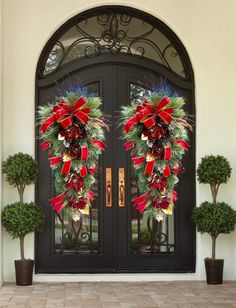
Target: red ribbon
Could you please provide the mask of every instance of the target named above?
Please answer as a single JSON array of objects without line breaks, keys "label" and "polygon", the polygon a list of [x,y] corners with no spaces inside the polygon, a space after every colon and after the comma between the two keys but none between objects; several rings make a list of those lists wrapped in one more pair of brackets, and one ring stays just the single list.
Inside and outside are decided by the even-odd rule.
[{"label": "red ribbon", "polygon": [[89,195],[88,198],[89,202],[93,201],[94,197],[94,192],[93,191],[89,191]]},{"label": "red ribbon", "polygon": [[163,173],[165,177],[169,177],[171,175],[171,171],[169,166],[167,164],[164,168]]},{"label": "red ribbon", "polygon": [[101,140],[93,139],[89,141],[91,142],[89,143],[93,144],[93,145],[98,147],[99,148],[103,150],[105,150],[106,146]]},{"label": "red ribbon", "polygon": [[125,146],[126,151],[134,147],[135,143],[130,141],[128,141],[124,143],[124,148]]},{"label": "red ribbon", "polygon": [[89,118],[88,117],[90,110],[89,108],[81,108],[87,103],[86,99],[82,95],[77,101],[74,105],[73,107],[69,106],[64,100],[61,100],[59,104],[53,107],[52,111],[53,115],[45,120],[42,124],[39,130],[43,132],[43,133],[52,125],[56,122],[60,124],[63,128],[66,128],[72,124],[72,117],[75,116],[79,119],[82,124],[86,124]]},{"label": "red ribbon", "polygon": [[99,119],[96,119],[95,122],[97,122],[108,131],[110,131],[109,126],[103,121]]},{"label": "red ribbon", "polygon": [[152,176],[150,175],[154,172],[153,171],[155,164],[155,160],[151,160],[153,161],[147,162],[145,169],[144,174],[146,174],[150,176]]},{"label": "red ribbon", "polygon": [[67,189],[67,191],[57,196],[50,199],[50,202],[53,206],[53,208],[58,214],[61,210],[64,202],[64,198],[68,191]]},{"label": "red ribbon", "polygon": [[142,214],[147,205],[147,202],[145,202],[138,204],[136,207],[136,208],[140,214]]},{"label": "red ribbon", "polygon": [[135,205],[137,210],[138,210],[140,214],[142,214],[147,205],[147,199],[149,196],[151,192],[151,190],[148,191],[148,192],[138,197],[133,199],[132,201]]},{"label": "red ribbon", "polygon": [[172,171],[175,175],[179,175],[178,174],[180,170],[180,167],[172,167]]},{"label": "red ribbon", "polygon": [[68,175],[70,173],[71,163],[72,165],[72,160],[67,160],[69,161],[65,161],[63,165],[61,170],[61,174],[63,174]]},{"label": "red ribbon", "polygon": [[88,173],[87,170],[86,166],[82,166],[82,167],[80,171],[80,175],[83,177],[87,176]]},{"label": "red ribbon", "polygon": [[182,124],[183,122],[183,125],[189,129],[191,131],[193,131],[192,127],[186,120],[182,119],[178,119],[180,118],[176,119],[181,122]]},{"label": "red ribbon", "polygon": [[174,143],[178,145],[184,149],[187,150],[191,149],[190,148],[190,147],[186,141],[182,140],[175,140]]},{"label": "red ribbon", "polygon": [[151,103],[146,100],[141,104],[143,105],[138,105],[136,108],[136,115],[132,118],[127,121],[124,126],[123,129],[127,134],[133,126],[140,122],[144,124],[146,128],[149,128],[153,126],[156,122],[156,116],[159,116],[164,122],[168,124],[170,123],[172,118],[171,116],[173,113],[173,108],[166,108],[170,103],[170,101],[168,97],[163,97],[159,103],[154,107]]},{"label": "red ribbon", "polygon": [[88,158],[88,147],[86,146],[82,146],[81,149],[81,160],[87,160]]},{"label": "red ribbon", "polygon": [[96,167],[91,167],[93,168],[89,168],[88,171],[92,174],[94,174],[96,171]]},{"label": "red ribbon", "polygon": [[62,160],[62,158],[60,157],[49,157],[49,160],[51,165],[55,165],[61,162]]},{"label": "red ribbon", "polygon": [[170,147],[166,148],[165,147],[164,154],[164,160],[170,160],[172,156],[172,151]]},{"label": "red ribbon", "polygon": [[172,191],[172,195],[171,193],[172,196],[171,196],[173,204],[177,199],[177,192],[176,191]]},{"label": "red ribbon", "polygon": [[43,141],[40,145],[43,151],[44,150],[45,150],[51,147],[52,145],[52,143],[47,141]]},{"label": "red ribbon", "polygon": [[132,160],[134,165],[138,165],[143,163],[144,161],[145,163],[145,157],[143,156],[141,157],[133,157]]}]

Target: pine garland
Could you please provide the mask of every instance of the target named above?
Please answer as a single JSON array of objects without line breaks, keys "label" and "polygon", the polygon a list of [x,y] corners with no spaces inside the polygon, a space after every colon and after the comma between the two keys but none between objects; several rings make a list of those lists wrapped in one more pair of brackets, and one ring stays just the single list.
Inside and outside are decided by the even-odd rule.
[{"label": "pine garland", "polygon": [[181,159],[185,152],[189,147],[186,141],[188,140],[188,131],[191,127],[186,120],[186,116],[183,109],[184,101],[182,97],[169,97],[156,93],[152,93],[150,97],[135,100],[128,106],[122,108],[123,138],[126,141],[125,146],[126,150],[131,150],[131,155],[137,179],[138,188],[141,195],[133,200],[137,210],[141,213],[147,211],[158,220],[162,220],[165,214],[172,214],[174,203],[177,197],[177,193],[174,189],[178,181],[178,174],[181,168]]},{"label": "pine garland", "polygon": [[68,208],[75,220],[79,219],[81,212],[89,207],[94,196],[91,190],[92,185],[95,181],[95,173],[101,151],[105,149],[104,138],[104,130],[108,128],[102,119],[102,113],[100,110],[101,100],[97,97],[86,97],[82,96],[78,93],[71,92],[57,100],[39,108],[40,137],[44,141],[40,144],[43,150],[48,150],[48,154],[50,165],[54,172],[55,182],[55,190],[58,195],[50,200],[54,210],[59,213],[64,208]]}]

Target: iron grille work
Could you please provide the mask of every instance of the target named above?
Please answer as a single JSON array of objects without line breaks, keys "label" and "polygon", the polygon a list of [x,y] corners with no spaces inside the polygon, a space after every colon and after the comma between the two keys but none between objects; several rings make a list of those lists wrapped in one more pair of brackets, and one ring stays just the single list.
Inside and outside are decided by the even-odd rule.
[{"label": "iron grille work", "polygon": [[74,60],[85,57],[89,58],[98,56],[102,54],[110,54],[114,55],[123,54],[130,56],[145,57],[159,63],[182,78],[187,80],[191,75],[183,65],[179,51],[181,49],[177,42],[173,42],[160,30],[150,21],[146,21],[137,16],[134,16],[132,10],[126,9],[115,10],[103,9],[94,16],[80,18],[80,21],[76,20],[66,32],[56,39],[54,44],[48,53],[47,59],[45,63],[44,69],[40,74],[42,78],[47,78],[47,76],[52,75],[62,66]]},{"label": "iron grille work", "polygon": [[55,237],[54,252],[57,254],[62,254],[71,253],[75,254],[88,253],[100,253],[100,229],[99,218],[100,216],[98,196],[99,187],[98,180],[95,181],[93,190],[95,194],[95,199],[93,202],[93,206],[87,211],[81,211],[77,221],[74,221],[72,217],[67,212],[65,208],[60,214],[55,214]]},{"label": "iron grille work", "polygon": [[[140,254],[141,253],[150,253],[171,252],[175,252],[176,244],[175,234],[174,227],[175,222],[174,213],[173,216],[166,215],[163,221],[158,222],[156,219],[146,213],[140,215],[131,205],[131,252]],[[136,84],[132,82],[130,84],[130,98],[131,102],[141,100],[151,95],[151,87],[143,84]],[[131,199],[135,198],[138,194],[137,182],[137,178],[134,173],[134,169],[132,167],[131,172]],[[130,160],[130,166],[132,165]]]}]

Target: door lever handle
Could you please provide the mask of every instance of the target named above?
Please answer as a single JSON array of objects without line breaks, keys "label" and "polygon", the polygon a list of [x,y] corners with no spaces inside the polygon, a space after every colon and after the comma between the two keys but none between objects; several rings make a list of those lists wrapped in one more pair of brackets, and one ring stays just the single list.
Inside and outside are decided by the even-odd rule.
[{"label": "door lever handle", "polygon": [[112,207],[112,169],[110,168],[106,168],[106,207]]},{"label": "door lever handle", "polygon": [[118,178],[119,182],[119,207],[125,207],[125,169],[123,168],[119,168],[119,180]]}]

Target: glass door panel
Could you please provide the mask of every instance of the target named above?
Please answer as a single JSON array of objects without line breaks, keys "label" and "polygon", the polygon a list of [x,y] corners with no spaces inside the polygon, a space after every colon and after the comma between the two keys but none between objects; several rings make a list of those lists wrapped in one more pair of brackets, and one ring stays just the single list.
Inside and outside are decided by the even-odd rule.
[{"label": "glass door panel", "polygon": [[[174,211],[172,216],[166,216],[163,221],[159,222],[155,219],[148,215],[148,212],[141,215],[131,206],[131,249],[132,253],[147,253],[174,252],[175,247],[174,224]],[[141,81],[137,83],[130,82],[129,88],[130,90],[130,99],[131,103],[136,100],[140,100],[151,95],[151,85],[145,84]],[[133,167],[131,167],[131,193],[132,199],[138,196],[138,191],[136,178],[135,171]],[[129,158],[130,164],[132,164],[131,160]]]},{"label": "glass door panel", "polygon": [[[91,253],[100,253],[100,213],[99,190],[100,176],[99,171],[95,173],[95,183],[93,183],[92,189],[94,193],[94,199],[91,207],[85,207],[85,209],[78,212],[78,216],[76,221],[72,218],[70,214],[66,208],[62,209],[61,213],[55,213],[55,231],[54,229],[55,236],[54,253],[58,254],[62,254],[70,253],[68,254]],[[100,87],[99,82],[94,82],[83,86],[82,90],[86,96],[100,96]],[[100,162],[97,169],[100,170]],[[52,182],[54,180],[52,174]]]}]

